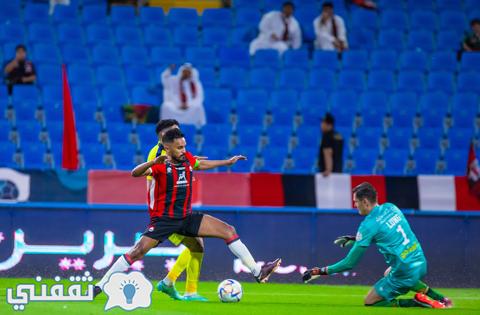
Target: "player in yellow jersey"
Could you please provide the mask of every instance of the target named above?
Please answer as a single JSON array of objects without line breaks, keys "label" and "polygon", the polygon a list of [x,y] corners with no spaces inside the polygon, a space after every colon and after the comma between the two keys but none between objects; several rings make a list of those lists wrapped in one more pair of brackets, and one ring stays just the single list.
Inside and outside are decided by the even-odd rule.
[{"label": "player in yellow jersey", "polygon": [[[169,237],[170,242],[177,246],[181,244],[188,245],[177,258],[176,262],[166,277],[157,284],[157,290],[165,293],[175,300],[196,301],[207,301],[207,299],[199,295],[197,291],[201,266],[204,253],[203,239],[199,237],[189,237],[177,234],[174,234]],[[175,128],[179,128],[179,123],[173,119],[166,119],[158,122],[156,126],[156,132],[159,142],[150,150],[147,161],[153,160],[160,155],[166,155],[161,140],[162,136],[168,131]],[[186,283],[185,292],[182,297],[175,288],[175,282],[180,275],[186,268]],[[151,186],[152,176],[147,176],[147,185]]]}]

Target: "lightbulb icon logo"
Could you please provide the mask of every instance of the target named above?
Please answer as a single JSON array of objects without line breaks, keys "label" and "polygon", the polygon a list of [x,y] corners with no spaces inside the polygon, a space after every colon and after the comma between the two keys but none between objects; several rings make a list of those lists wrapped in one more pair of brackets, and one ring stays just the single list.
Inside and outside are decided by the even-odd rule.
[{"label": "lightbulb icon logo", "polygon": [[151,282],[140,272],[134,271],[128,274],[124,273],[115,273],[111,275],[109,280],[105,285],[103,289],[108,298],[107,302],[105,306],[105,310],[109,310],[109,309],[117,306],[128,311],[141,307],[145,308],[151,306],[151,296],[153,289]]},{"label": "lightbulb icon logo", "polygon": [[128,304],[132,304],[132,300],[135,295],[136,292],[139,288],[136,282],[134,281],[130,281],[130,279],[127,283],[127,281],[122,282],[122,284],[120,288],[122,290],[126,300],[127,305]]}]

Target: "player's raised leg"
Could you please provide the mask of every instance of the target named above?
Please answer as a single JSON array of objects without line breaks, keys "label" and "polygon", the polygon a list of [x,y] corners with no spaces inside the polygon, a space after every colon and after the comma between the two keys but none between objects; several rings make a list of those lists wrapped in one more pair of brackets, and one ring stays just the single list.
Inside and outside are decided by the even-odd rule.
[{"label": "player's raised leg", "polygon": [[198,235],[202,237],[214,237],[223,239],[233,254],[240,259],[245,266],[250,269],[255,278],[259,282],[266,282],[272,273],[277,269],[281,262],[281,259],[277,258],[272,262],[268,262],[262,267],[257,266],[256,262],[248,249],[240,239],[234,227],[216,218],[209,215],[203,215],[199,230],[198,231]]},{"label": "player's raised leg", "polygon": [[105,284],[109,279],[112,274],[116,272],[123,272],[128,270],[129,266],[134,262],[143,258],[148,251],[158,245],[158,240],[156,240],[146,236],[142,236],[142,237],[132,248],[129,252],[123,255],[119,258],[117,260],[102,278],[95,286],[94,291],[94,297],[101,293]]}]

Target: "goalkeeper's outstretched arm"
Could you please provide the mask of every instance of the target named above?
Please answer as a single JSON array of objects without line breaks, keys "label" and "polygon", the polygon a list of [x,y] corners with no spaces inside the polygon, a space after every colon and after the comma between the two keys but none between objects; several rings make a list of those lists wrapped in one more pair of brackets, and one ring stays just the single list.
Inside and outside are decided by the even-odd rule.
[{"label": "goalkeeper's outstretched arm", "polygon": [[322,275],[328,275],[345,271],[353,269],[356,266],[363,256],[367,248],[359,245],[355,242],[353,246],[346,257],[340,261],[332,265],[320,268],[316,267],[306,271],[303,275],[303,280],[305,283],[317,278]]}]

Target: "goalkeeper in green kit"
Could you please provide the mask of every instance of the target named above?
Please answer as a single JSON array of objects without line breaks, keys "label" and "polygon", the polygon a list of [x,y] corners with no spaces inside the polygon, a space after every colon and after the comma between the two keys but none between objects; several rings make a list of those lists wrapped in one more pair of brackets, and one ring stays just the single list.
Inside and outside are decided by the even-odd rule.
[{"label": "goalkeeper in green kit", "polygon": [[[332,265],[308,270],[303,274],[303,281],[306,283],[321,276],[325,276],[349,270],[355,267],[370,244],[375,243],[380,251],[384,256],[389,267],[385,272],[385,276],[376,283],[365,298],[364,302],[366,306],[446,308],[453,306],[451,300],[437,292],[421,281],[427,271],[427,262],[420,244],[402,212],[394,205],[390,203],[379,205],[377,201],[377,193],[375,189],[370,183],[364,182],[353,189],[353,196],[354,204],[360,214],[365,217],[358,230],[356,237],[350,236],[337,237],[336,244],[344,247],[353,245],[352,249],[344,259]],[[416,292],[414,299],[397,299],[398,296],[407,294],[410,290]]]}]

